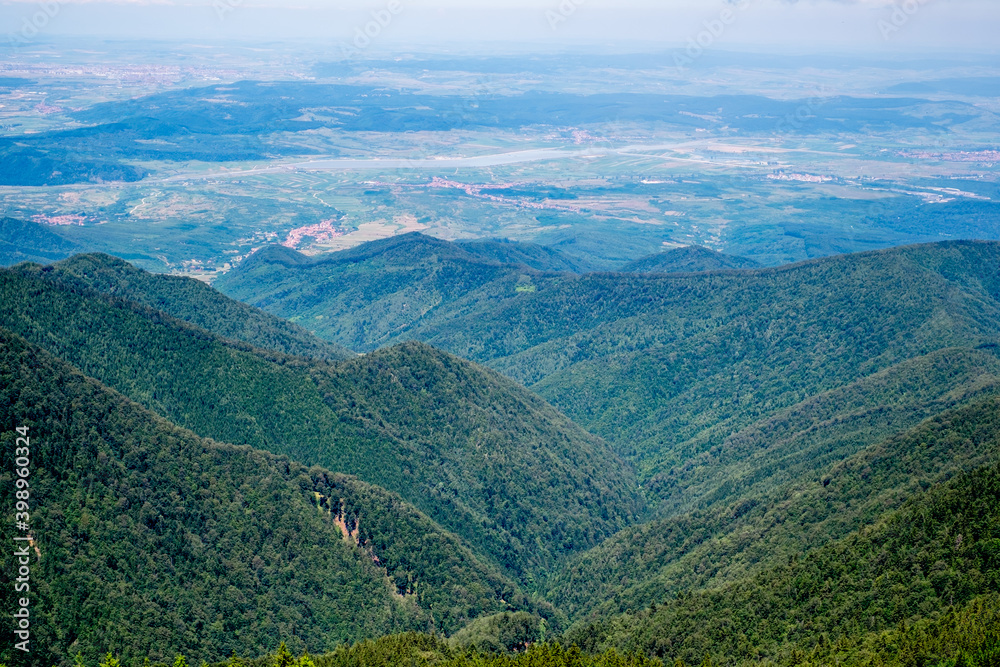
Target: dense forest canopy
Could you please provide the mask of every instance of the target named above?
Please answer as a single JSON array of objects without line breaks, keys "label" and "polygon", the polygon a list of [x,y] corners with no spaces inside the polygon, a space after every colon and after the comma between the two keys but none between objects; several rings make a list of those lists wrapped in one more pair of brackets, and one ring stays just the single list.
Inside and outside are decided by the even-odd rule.
[{"label": "dense forest canopy", "polygon": [[[450,243],[413,234],[314,259],[283,248],[260,251],[219,285],[253,304],[237,302],[201,282],[147,273],[108,255],[79,255],[48,266],[26,263],[0,271],[0,482],[11,485],[17,426],[31,432],[36,664],[298,667],[418,665],[456,667],[655,667],[659,665],[994,667],[1000,663],[1000,354],[1000,245],[962,242],[894,249],[765,270],[699,249],[659,254],[619,273],[597,273],[552,249],[499,241]],[[3,596],[3,632],[12,632],[14,599]],[[9,667],[28,663],[8,649],[0,658]],[[11,571],[2,571],[0,586],[12,589]]]},{"label": "dense forest canopy", "polygon": [[[226,339],[114,293],[128,291],[106,278],[104,295],[85,282],[97,280],[94,269],[81,269],[85,259],[75,258],[67,269],[26,265],[0,271],[0,324],[182,427],[216,440],[249,445],[360,477],[395,492],[468,541],[472,547],[523,583],[530,583],[562,557],[594,545],[639,518],[645,509],[631,469],[610,451],[606,443],[582,430],[538,397],[496,373],[421,344],[405,344],[339,363],[288,355]],[[143,291],[141,284],[163,282],[153,294],[161,295],[179,286],[186,298],[174,311],[199,312],[213,329],[241,304],[210,310],[190,306],[192,293],[213,302],[228,299],[210,290],[166,277],[126,275],[131,290]],[[298,330],[274,327],[272,340],[284,346]]]}]

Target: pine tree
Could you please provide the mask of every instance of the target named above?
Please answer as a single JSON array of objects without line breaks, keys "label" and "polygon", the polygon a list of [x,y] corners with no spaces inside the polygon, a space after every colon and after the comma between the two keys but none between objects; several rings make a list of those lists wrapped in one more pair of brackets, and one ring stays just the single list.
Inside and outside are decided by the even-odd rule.
[{"label": "pine tree", "polygon": [[274,657],[273,663],[274,667],[295,667],[295,661],[292,655],[288,649],[284,641],[282,641]]},{"label": "pine tree", "polygon": [[99,667],[122,667],[120,661],[110,652],[108,652],[105,657],[103,661],[99,665]]}]

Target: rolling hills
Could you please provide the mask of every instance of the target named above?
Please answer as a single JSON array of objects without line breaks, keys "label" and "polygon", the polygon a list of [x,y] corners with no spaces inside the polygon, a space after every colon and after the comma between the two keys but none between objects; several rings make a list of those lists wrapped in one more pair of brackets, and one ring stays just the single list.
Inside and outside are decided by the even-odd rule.
[{"label": "rolling hills", "polygon": [[[594,272],[599,268],[549,246],[503,240],[486,240],[447,242],[419,233],[409,233],[313,258],[281,246],[266,246],[216,281],[215,286],[230,296],[294,320],[324,338],[365,352],[413,336],[423,325],[476,307],[475,302],[496,303],[511,295],[534,291],[534,280],[552,280],[551,274],[567,273],[576,275]],[[623,265],[621,271],[629,273],[681,273],[757,266],[752,260],[726,255],[702,247],[669,250]]]},{"label": "rolling hills", "polygon": [[[590,547],[639,518],[644,510],[631,470],[599,438],[592,437],[541,400],[504,377],[421,344],[407,344],[343,362],[293,357],[226,339],[133,301],[99,293],[63,267],[20,266],[0,272],[0,324],[160,415],[204,437],[263,449],[361,478],[395,492],[463,538],[476,552],[526,584],[566,555]],[[190,292],[203,288],[166,279],[164,290],[172,294],[178,284]],[[183,298],[174,310],[187,310]],[[137,291],[142,280],[129,278]],[[155,290],[141,298],[153,302]]]}]

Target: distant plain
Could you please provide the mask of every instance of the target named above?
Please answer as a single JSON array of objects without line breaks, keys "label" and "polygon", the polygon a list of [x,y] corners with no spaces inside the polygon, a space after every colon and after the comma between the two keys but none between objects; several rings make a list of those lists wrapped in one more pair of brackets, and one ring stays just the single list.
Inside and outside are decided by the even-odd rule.
[{"label": "distant plain", "polygon": [[999,68],[987,58],[870,61],[860,58],[798,58],[710,51],[689,66],[677,67],[673,54],[508,56],[458,59],[432,55],[343,59],[326,51],[261,51],[205,44],[197,56],[172,44],[58,52],[43,44],[16,49],[0,74],[0,210],[5,216],[44,223],[82,249],[111,252],[148,269],[212,280],[264,245],[276,242],[309,254],[338,250],[412,230],[445,239],[508,238],[556,247],[606,271],[662,249],[698,244],[770,265],[909,243],[963,238],[1000,239],[997,135]]}]

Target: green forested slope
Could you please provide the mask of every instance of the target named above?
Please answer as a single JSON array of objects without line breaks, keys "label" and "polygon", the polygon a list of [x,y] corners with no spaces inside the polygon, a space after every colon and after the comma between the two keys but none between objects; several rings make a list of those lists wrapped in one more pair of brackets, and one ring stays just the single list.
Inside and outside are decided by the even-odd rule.
[{"label": "green forested slope", "polygon": [[631,471],[600,440],[589,435],[539,399],[500,375],[421,345],[407,345],[337,364],[286,356],[225,340],[136,303],[96,293],[55,270],[27,265],[0,272],[0,323],[152,410],[202,436],[263,449],[359,476],[396,492],[465,539],[475,549],[526,583],[566,553],[583,550],[636,520],[642,510]]},{"label": "green forested slope", "polygon": [[147,170],[111,160],[85,158],[74,151],[67,151],[57,143],[52,146],[52,150],[39,150],[14,139],[5,137],[0,143],[0,184],[7,186],[51,186],[82,183],[137,182],[148,174]]},{"label": "green forested slope", "polygon": [[795,481],[741,497],[729,504],[652,522],[626,530],[576,558],[552,575],[546,594],[573,618],[604,616],[623,611],[635,611],[670,598],[682,591],[715,588],[857,531],[931,486],[959,473],[989,464],[1000,458],[1000,398],[990,396],[937,416],[902,434],[892,436],[844,460],[819,469]]},{"label": "green forested slope", "polygon": [[672,273],[714,271],[730,269],[745,269],[758,267],[757,262],[743,257],[728,255],[699,246],[687,246],[689,247],[671,249],[630,262],[619,269],[624,273]]},{"label": "green forested slope", "polygon": [[[227,277],[226,290],[284,316],[303,314],[306,326],[333,340],[356,323],[353,311],[392,309],[393,327],[378,330],[370,345],[413,337],[490,366],[530,387],[585,427],[609,440],[619,453],[636,464],[641,480],[666,514],[724,498],[727,485],[737,482],[734,467],[704,468],[698,480],[686,480],[685,466],[711,456],[734,434],[764,423],[799,405],[804,410],[827,393],[868,379],[877,385],[879,372],[950,347],[985,348],[1000,341],[1000,244],[989,242],[951,242],[829,258],[775,269],[681,275],[633,274],[503,274],[453,282],[447,295],[439,291],[415,315],[396,297],[417,284],[413,264],[397,265],[385,245],[356,248],[351,270],[374,284],[387,275],[396,283],[390,298],[373,291],[369,296],[332,278],[337,255],[303,266],[261,263]],[[393,253],[414,252],[432,242],[400,236]],[[866,437],[859,425],[857,447],[881,435],[879,426]],[[364,328],[355,327],[348,338],[363,348]],[[275,282],[258,292],[250,280],[267,280],[270,274]],[[775,456],[797,456],[796,450],[772,451]],[[442,241],[434,241],[438,257],[447,252]],[[891,408],[897,399],[887,392],[883,405]],[[306,320],[321,313],[324,319],[316,326]]]},{"label": "green forested slope", "polygon": [[607,535],[635,522],[641,514],[641,502],[634,492],[634,479],[621,461],[609,453],[604,443],[584,432],[544,402],[503,377],[418,343],[408,343],[380,350],[313,376],[326,402],[341,421],[358,424],[367,431],[382,430],[392,438],[372,439],[336,454],[335,467],[393,489],[419,489],[435,509],[433,516],[450,517],[447,526],[483,546],[502,564],[518,574],[547,572],[558,556],[597,544]]},{"label": "green forested slope", "polygon": [[[904,622],[889,630],[846,636],[834,642],[818,640],[812,650],[792,649],[774,661],[764,661],[765,665],[838,665],[846,667],[913,667],[919,665],[935,667],[994,667],[1000,659],[1000,594],[986,594],[932,618],[910,623]],[[656,667],[665,664],[659,659],[637,654],[624,655],[614,651],[593,655],[555,643],[534,644],[529,650],[516,653],[494,652],[487,654],[460,652],[441,638],[419,633],[406,633],[361,642],[326,655],[312,656],[308,658],[315,667],[388,667],[398,665],[413,665],[461,667]],[[212,667],[272,667],[283,658],[277,654],[251,660],[231,659]],[[684,661],[676,661],[675,665],[683,667]],[[297,665],[305,667],[304,660]]]},{"label": "green forested slope", "polygon": [[0,220],[0,267],[27,261],[47,262],[64,258],[75,251],[76,245],[40,224],[3,216]]},{"label": "green forested slope", "polygon": [[863,665],[867,667],[930,665],[945,667],[995,667],[1000,661],[1000,595],[994,593],[977,597],[967,604],[930,618],[911,623],[905,621],[891,630],[844,638],[834,643],[819,641],[811,653],[793,651],[783,660],[783,664],[795,664],[804,657],[814,664]]},{"label": "green forested slope", "polygon": [[204,283],[190,278],[151,274],[115,257],[103,254],[82,254],[62,261],[53,266],[56,272],[75,277],[82,283],[102,293],[134,301],[163,312],[224,337],[242,341],[261,348],[274,350],[288,354],[334,360],[351,358],[356,355],[340,346],[317,338],[302,328],[259,310],[225,297]]},{"label": "green forested slope", "polygon": [[357,643],[324,655],[302,655],[298,660],[286,650],[253,659],[233,658],[210,667],[393,667],[404,665],[416,667],[547,667],[662,667],[662,661],[636,654],[624,655],[611,651],[598,655],[590,655],[581,651],[578,647],[565,647],[557,642],[533,643],[517,652],[471,652],[454,648],[443,637],[422,633],[410,632]]},{"label": "green forested slope", "polygon": [[[596,652],[611,648],[689,662],[746,663],[994,667],[1000,519],[1000,244],[957,242],[841,257],[776,269],[674,275],[553,273],[559,256],[503,243],[451,244],[415,235],[364,246],[317,261],[287,250],[264,250],[244,268],[258,272],[275,309],[306,303],[310,320],[362,339],[368,331],[397,344],[343,361],[325,360],[311,337],[226,300],[206,286],[145,274],[105,256],[81,256],[48,268],[26,265],[0,272],[0,323],[31,342],[7,336],[2,349],[41,378],[11,388],[46,406],[30,386],[67,408],[45,424],[56,436],[51,469],[64,475],[45,489],[61,513],[49,532],[74,549],[61,556],[75,591],[91,586],[74,564],[95,573],[113,623],[98,602],[66,591],[64,609],[85,609],[67,621],[96,651],[127,640],[122,624],[146,628],[135,609],[162,616],[196,648],[261,655],[286,638],[295,650],[326,651],[334,641],[430,627],[454,634],[450,643],[422,635],[400,635],[320,657],[318,664],[621,664],[615,654],[587,657],[545,644],[526,654],[469,655],[461,647],[508,650],[553,636],[565,614],[574,624],[562,639]],[[167,537],[132,540],[142,554],[183,547],[195,563],[215,540],[251,563],[246,576],[290,582],[287,594],[267,592],[252,578],[238,579],[235,612],[185,595],[218,599],[229,561],[191,564],[210,573],[185,592],[173,593],[171,576],[193,576],[193,569],[127,560],[124,535],[162,525],[141,523],[146,502],[186,510]],[[418,507],[366,483],[239,447],[219,445],[115,416],[120,404],[171,430],[137,407],[24,347],[33,343],[201,436],[258,447],[381,485]],[[639,468],[642,491],[657,504],[658,519],[645,524],[635,475],[608,447],[516,382],[410,338],[430,340],[523,380],[609,439]],[[291,538],[274,510],[212,500],[245,476],[248,486],[290,510]],[[143,478],[143,460],[114,443],[125,440],[148,458],[186,438],[195,443]],[[338,546],[320,560],[291,564],[289,550],[312,555],[306,535],[315,529]],[[168,472],[186,456],[201,481],[222,468],[216,490]],[[297,570],[302,566],[334,577],[325,586],[356,586],[337,598]],[[196,620],[150,605],[178,595]],[[223,524],[235,527],[254,551],[217,537]],[[218,313],[245,313],[257,318],[252,326],[230,327]],[[136,644],[129,651],[171,661],[166,649]],[[556,608],[526,599],[517,586],[528,584]],[[352,625],[338,621],[361,596],[365,602]],[[73,399],[81,382],[108,400]],[[256,631],[251,645],[234,638],[237,625]],[[131,571],[153,572],[142,584],[121,578]],[[142,488],[141,504],[126,490]]]},{"label": "green forested slope", "polygon": [[[818,638],[811,650],[793,649],[780,656],[776,661],[764,661],[765,665],[837,665],[847,667],[994,667],[1000,659],[1000,594],[986,594],[931,618],[911,623],[904,622],[889,630],[845,636],[834,642]],[[485,655],[458,651],[441,638],[419,633],[405,633],[357,643],[329,654],[309,657],[315,667],[389,667],[397,665],[415,665],[459,667],[646,667],[656,667],[665,664],[659,659],[637,654],[624,655],[613,650],[594,655],[555,643],[533,645],[529,650],[517,653],[496,652]],[[232,659],[212,667],[273,667],[280,657],[275,654],[253,660]],[[682,667],[685,663],[679,660],[673,664]],[[729,659],[722,664],[733,664]]]},{"label": "green forested slope", "polygon": [[[233,653],[264,653],[286,640],[294,649],[330,650],[338,643],[408,629],[454,631],[476,616],[516,608],[535,609],[497,569],[482,562],[449,533],[392,494],[350,478],[256,450],[204,440],[165,421],[7,331],[0,329],[0,484],[12,489],[17,426],[30,428],[31,531],[37,550],[32,557],[32,665],[70,664],[78,651],[91,661],[108,649],[128,659],[170,658],[179,651],[194,659],[219,660]],[[3,595],[3,632],[10,636],[12,595]],[[0,569],[0,587],[12,591],[13,569]],[[1,504],[5,516],[13,516],[13,494],[5,492]],[[12,544],[13,524],[2,522],[4,544]],[[7,641],[0,662],[18,659]]]},{"label": "green forested slope", "polygon": [[957,475],[949,481],[915,494],[903,507],[846,538],[789,559],[784,563],[713,590],[683,593],[661,605],[580,626],[569,633],[569,637],[587,647],[616,646],[695,663],[708,654],[729,664],[792,657],[793,650],[808,652],[818,646],[873,631],[888,630],[907,620],[926,618],[1000,590],[1000,468],[994,465]]},{"label": "green forested slope", "polygon": [[995,348],[980,349],[947,348],[894,365],[877,373],[811,397],[795,405],[776,412],[715,442],[711,430],[694,442],[706,451],[653,478],[650,483],[657,495],[675,498],[674,511],[685,507],[685,498],[697,499],[696,505],[707,506],[767,490],[798,478],[813,478],[826,466],[838,462],[889,435],[905,431],[923,420],[985,396],[1000,393],[1000,359]]},{"label": "green forested slope", "polygon": [[[469,243],[451,243],[416,233],[368,243],[352,249],[312,259],[284,248],[269,247],[259,251],[216,281],[216,287],[226,294],[298,323],[321,337],[351,348],[367,352],[397,340],[416,323],[431,318],[439,311],[451,308],[455,302],[483,289],[492,290],[497,282],[513,295],[520,280],[528,286],[531,269],[524,264],[546,265],[560,260],[558,254],[547,257],[536,249],[521,249],[518,244]],[[497,257],[513,262],[502,264]]]},{"label": "green forested slope", "polygon": [[540,272],[560,272],[585,273],[596,269],[580,260],[547,246],[506,240],[474,240],[472,241],[460,241],[456,244],[466,252],[480,259],[514,266],[521,265]]}]

